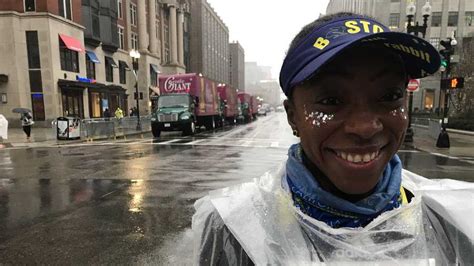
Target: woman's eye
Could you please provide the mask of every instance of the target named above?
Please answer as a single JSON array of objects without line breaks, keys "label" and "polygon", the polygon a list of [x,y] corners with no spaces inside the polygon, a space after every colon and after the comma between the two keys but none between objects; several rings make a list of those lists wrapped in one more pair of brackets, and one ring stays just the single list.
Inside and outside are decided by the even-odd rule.
[{"label": "woman's eye", "polygon": [[404,97],[402,92],[390,92],[383,96],[381,100],[387,102],[396,101]]},{"label": "woman's eye", "polygon": [[342,103],[342,101],[335,97],[329,97],[324,99],[323,99],[318,102],[318,104],[329,105],[338,105]]}]

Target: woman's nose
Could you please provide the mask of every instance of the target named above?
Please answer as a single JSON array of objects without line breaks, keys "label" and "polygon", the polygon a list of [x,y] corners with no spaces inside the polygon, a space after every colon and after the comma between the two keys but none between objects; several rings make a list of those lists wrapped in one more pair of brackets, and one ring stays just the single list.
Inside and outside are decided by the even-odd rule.
[{"label": "woman's nose", "polygon": [[383,125],[378,115],[368,110],[364,111],[356,111],[351,113],[347,118],[344,124],[344,129],[346,133],[357,136],[363,139],[370,139],[375,135],[383,130]]}]

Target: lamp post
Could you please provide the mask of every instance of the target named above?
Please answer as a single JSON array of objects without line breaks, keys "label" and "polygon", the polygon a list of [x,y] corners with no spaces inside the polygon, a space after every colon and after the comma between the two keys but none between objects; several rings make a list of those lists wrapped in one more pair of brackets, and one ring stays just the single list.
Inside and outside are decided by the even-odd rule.
[{"label": "lamp post", "polygon": [[137,124],[136,128],[137,132],[142,130],[141,123],[140,115],[139,100],[139,96],[138,77],[138,61],[140,57],[140,53],[136,50],[132,49],[129,54],[132,59],[133,71],[135,78],[136,81],[135,86],[135,96],[136,100],[137,116]]},{"label": "lamp post", "polygon": [[[406,10],[407,18],[407,33],[417,36],[421,33],[423,38],[425,38],[426,34],[428,19],[431,14],[431,6],[428,0],[422,8],[423,21],[423,25],[419,25],[418,21],[413,25],[414,17],[416,13],[416,7],[414,3],[410,2],[407,6]],[[413,142],[413,137],[414,133],[411,126],[412,122],[413,96],[413,91],[409,91],[408,114],[408,127],[405,136],[405,142]]]},{"label": "lamp post", "polygon": [[444,89],[444,100],[443,117],[441,123],[442,128],[437,140],[436,147],[441,148],[450,148],[450,142],[448,133],[446,129],[446,120],[448,115],[449,99],[450,94],[449,87],[443,80],[443,72],[445,81],[450,77],[451,65],[451,57],[454,53],[454,48],[457,44],[457,40],[456,40],[453,32],[451,37],[439,42],[445,48],[439,51],[443,58],[442,61],[440,93]]}]

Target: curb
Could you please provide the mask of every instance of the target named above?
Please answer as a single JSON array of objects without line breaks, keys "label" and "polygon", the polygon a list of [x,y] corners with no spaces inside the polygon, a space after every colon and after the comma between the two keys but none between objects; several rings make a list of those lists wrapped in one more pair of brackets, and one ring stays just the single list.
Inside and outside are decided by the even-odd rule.
[{"label": "curb", "polygon": [[[110,140],[115,140],[119,138],[125,139],[129,136],[143,135],[151,132],[151,130],[149,131],[135,132],[128,134],[114,136],[116,137],[101,137],[89,139],[87,138],[82,138],[78,140],[77,139],[73,140],[59,140],[62,142],[58,143],[55,143],[57,146],[70,144],[81,143],[92,142],[98,140],[107,140],[112,139]],[[8,142],[0,142],[0,149],[7,148],[11,148],[15,147],[12,143]],[[30,142],[31,143],[41,143],[46,142],[49,140],[44,140],[46,141]],[[22,144],[26,144],[24,143],[19,143]],[[53,139],[56,140],[57,142],[57,139]]]},{"label": "curb", "polygon": [[[450,133],[454,133],[463,135],[474,136],[474,131],[470,131],[462,130],[447,128],[447,132]],[[417,124],[413,124],[413,126],[423,128],[428,129],[428,126],[424,125]]]}]

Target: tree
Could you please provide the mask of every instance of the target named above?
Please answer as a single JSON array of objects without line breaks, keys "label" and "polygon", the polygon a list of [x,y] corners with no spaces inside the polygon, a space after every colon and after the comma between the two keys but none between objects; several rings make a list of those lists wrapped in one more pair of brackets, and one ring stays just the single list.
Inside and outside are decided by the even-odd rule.
[{"label": "tree", "polygon": [[474,63],[474,37],[465,37],[463,39],[461,51],[459,51],[460,57],[460,62],[453,67],[452,76],[457,76],[464,77],[464,89],[457,89],[451,98],[453,102],[455,109],[456,116],[465,117],[474,117]]}]

